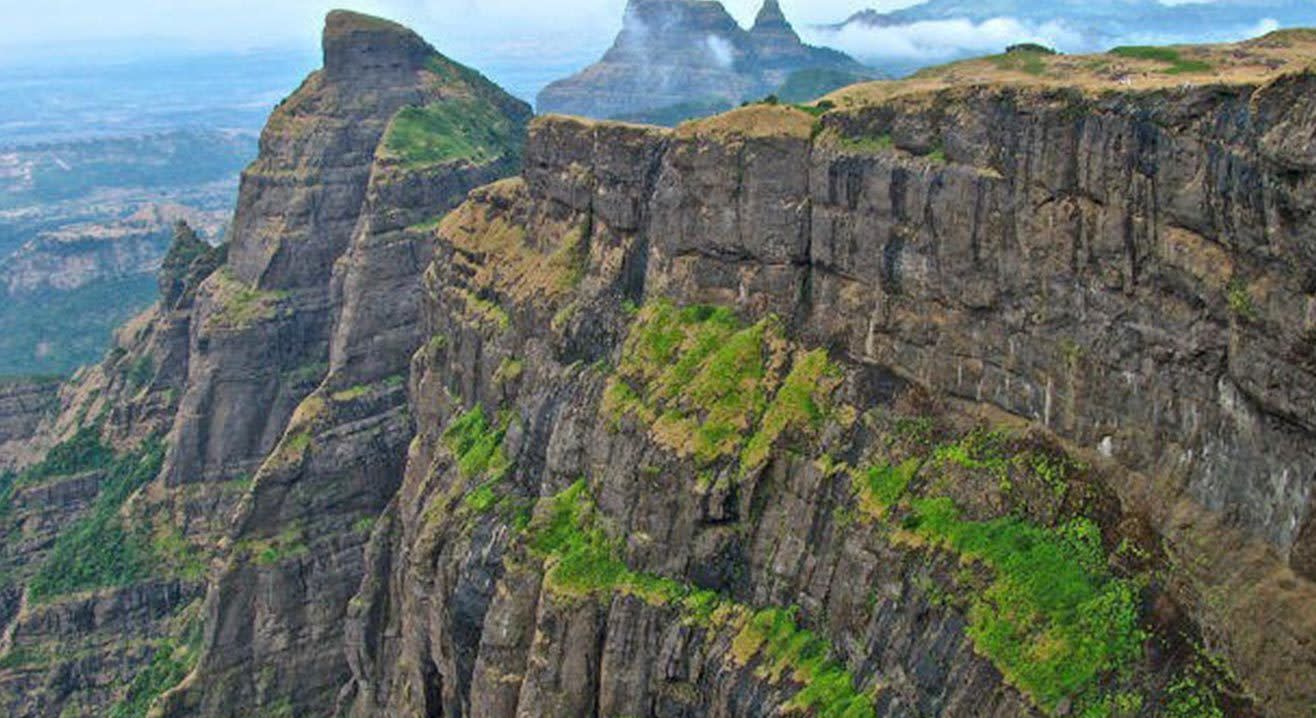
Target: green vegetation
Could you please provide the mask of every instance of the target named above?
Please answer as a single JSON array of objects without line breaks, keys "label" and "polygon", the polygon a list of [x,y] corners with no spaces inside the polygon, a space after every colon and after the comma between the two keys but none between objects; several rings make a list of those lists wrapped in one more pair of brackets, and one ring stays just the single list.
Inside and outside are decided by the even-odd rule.
[{"label": "green vegetation", "polygon": [[354,385],[354,386],[333,393],[331,398],[336,402],[342,403],[356,400],[368,394],[370,390],[369,386],[363,385]]},{"label": "green vegetation", "polygon": [[48,557],[29,584],[29,596],[39,602],[58,596],[88,590],[125,585],[149,576],[158,563],[146,531],[140,527],[127,527],[119,512],[130,496],[158,475],[164,456],[164,444],[156,439],[148,440],[137,452],[112,460],[107,468],[108,474],[88,515],[65,530],[56,540]]},{"label": "green vegetation", "polygon": [[384,144],[387,154],[413,166],[464,161],[480,165],[510,156],[510,149],[518,146],[520,127],[504,115],[497,106],[483,99],[449,99],[432,103],[424,107],[404,109],[395,116],[389,128]]},{"label": "green vegetation", "polygon": [[17,480],[17,475],[10,471],[4,471],[0,473],[0,518],[7,516],[12,506],[12,500],[14,487]]},{"label": "green vegetation", "polygon": [[27,646],[16,646],[0,657],[0,671],[12,670],[45,665],[50,657],[45,651],[35,647]]},{"label": "green vegetation", "polygon": [[1040,76],[1046,74],[1047,66],[1045,58],[1049,55],[1055,55],[1054,51],[1044,52],[1023,49],[1019,50],[1008,51],[1004,54],[996,55],[988,58],[997,68],[1003,71],[1015,71],[1036,76]]},{"label": "green vegetation", "polygon": [[607,535],[583,479],[556,496],[544,500],[528,531],[531,550],[546,561],[546,586],[555,593],[582,599],[605,598],[615,594],[632,595],[653,605],[668,606],[678,611],[684,621],[713,630],[728,627],[736,630],[731,658],[745,667],[758,659],[757,674],[775,683],[787,678],[802,685],[788,706],[828,718],[870,718],[876,715],[871,697],[856,690],[853,676],[831,657],[831,649],[825,640],[798,626],[794,610],[771,607],[757,612],[712,593],[667,578],[631,571],[621,558],[621,545]]},{"label": "green vegetation", "polygon": [[478,296],[470,291],[462,290],[462,296],[466,316],[475,321],[492,325],[501,331],[505,331],[510,327],[511,319],[507,312],[495,302]]},{"label": "green vegetation", "polygon": [[0,306],[0,374],[13,375],[48,374],[67,374],[81,366],[95,363],[103,357],[114,330],[150,306],[156,300],[159,291],[156,278],[148,273],[138,276],[101,281],[73,290],[44,289],[34,293],[8,297]]},{"label": "green vegetation", "polygon": [[503,451],[502,443],[511,418],[504,418],[496,425],[490,423],[481,404],[450,422],[443,436],[444,443],[456,460],[457,466],[462,477],[468,479],[484,477],[495,481],[502,478],[510,467],[510,463]]},{"label": "green vegetation", "polygon": [[855,475],[860,489],[861,508],[877,518],[885,518],[888,514],[905,495],[908,488],[922,464],[921,459],[913,458],[897,466],[886,465],[870,467]]},{"label": "green vegetation", "polygon": [[890,151],[894,148],[894,141],[890,133],[874,136],[837,136],[837,144],[842,150],[859,154],[877,154]]},{"label": "green vegetation", "polygon": [[[1047,488],[1066,487],[1080,464],[1036,449],[1012,452],[1008,436],[1001,432],[973,431],[956,441],[937,446],[926,461],[914,456],[898,466],[876,466],[853,472],[861,509],[879,521],[899,512],[895,541],[915,546],[930,546],[956,554],[961,560],[990,569],[991,579],[985,586],[971,585],[968,634],[979,652],[993,662],[1008,680],[1048,712],[1068,698],[1092,715],[1107,715],[1103,707],[1121,697],[1102,693],[1105,677],[1118,674],[1137,658],[1145,636],[1139,624],[1139,591],[1135,582],[1117,578],[1109,570],[1099,527],[1088,518],[1072,518],[1049,528],[1015,516],[983,520],[968,520],[951,498],[913,493],[914,478],[952,465],[982,473],[1008,487],[1008,477],[1026,471]],[[926,483],[937,484],[935,475]]]},{"label": "green vegetation", "polygon": [[785,103],[802,103],[809,102],[844,87],[871,79],[865,76],[841,70],[826,68],[810,68],[792,72],[775,94]]},{"label": "green vegetation", "polygon": [[1024,42],[1012,45],[1006,48],[1006,54],[1032,54],[1053,56],[1059,54],[1054,48],[1035,43]]},{"label": "green vegetation", "polygon": [[233,329],[244,329],[256,323],[275,318],[279,305],[287,296],[287,292],[262,290],[239,281],[226,267],[217,273],[218,281],[215,295],[217,307],[208,319],[216,326]]},{"label": "green vegetation", "polygon": [[782,434],[793,428],[818,432],[829,415],[828,401],[832,390],[839,381],[839,369],[829,361],[826,350],[819,349],[799,355],[777,394],[756,425],[757,429],[746,445],[741,455],[741,467],[743,472],[755,469],[765,464],[770,451]]},{"label": "green vegetation", "polygon": [[154,376],[156,369],[153,357],[146,353],[134,360],[127,369],[126,378],[130,386],[135,389],[141,388],[147,385]]},{"label": "green vegetation", "polygon": [[200,621],[193,621],[183,641],[168,639],[162,640],[157,647],[150,663],[134,676],[123,699],[110,708],[107,718],[145,718],[158,698],[181,682],[192,670],[198,658],[202,636]]},{"label": "green vegetation", "polygon": [[740,457],[747,471],[761,465],[775,441],[788,429],[815,430],[827,415],[836,372],[823,352],[802,353],[791,365],[791,349],[779,321],[772,316],[748,327],[728,309],[702,306],[679,308],[665,302],[653,302],[640,311],[624,346],[621,364],[609,383],[604,406],[615,418],[631,413],[650,425],[657,442],[704,465],[729,457]]},{"label": "green vegetation", "polygon": [[1168,686],[1165,710],[1161,715],[1165,718],[1224,718],[1225,714],[1217,697],[1220,687],[1215,677],[1211,675],[1208,662],[1203,661],[1199,654],[1199,659],[1195,661]]},{"label": "green vegetation", "polygon": [[1227,289],[1227,301],[1231,312],[1239,318],[1251,321],[1257,319],[1257,310],[1251,294],[1251,290],[1245,281],[1236,278],[1229,283]]},{"label": "green vegetation", "polygon": [[763,663],[758,672],[775,682],[786,676],[804,685],[785,707],[787,711],[799,709],[822,718],[876,718],[876,713],[872,698],[854,690],[854,676],[842,665],[829,657],[830,646],[815,634],[798,626],[794,609],[770,608],[755,612],[745,624],[732,643],[733,655],[743,663],[756,654],[761,655]]},{"label": "green vegetation", "polygon": [[82,427],[73,436],[49,450],[43,460],[23,471],[17,478],[15,484],[18,487],[37,485],[53,478],[74,475],[92,471],[110,469],[116,462],[113,450],[102,443],[100,436],[101,427],[97,424]]},{"label": "green vegetation", "polygon": [[965,520],[949,498],[914,499],[911,514],[905,519],[906,528],[932,544],[989,567],[996,574],[991,586],[975,597],[969,613],[969,634],[978,650],[1000,668],[1007,679],[1043,707],[1053,711],[1064,698],[1097,700],[1100,680],[1137,657],[1144,635],[1139,627],[1138,590],[1131,582],[1113,578],[1107,570],[1099,530],[1090,520],[1076,519],[1051,530],[1016,518],[975,521]]},{"label": "green vegetation", "polygon": [[501,385],[517,381],[521,376],[524,370],[524,363],[522,360],[513,358],[505,358],[500,363],[494,374],[493,379],[495,383]]},{"label": "green vegetation", "polygon": [[1212,65],[1204,61],[1190,60],[1184,59],[1178,51],[1169,47],[1145,46],[1123,46],[1112,49],[1109,54],[1124,58],[1160,62],[1169,66],[1162,71],[1168,74],[1186,74],[1210,72],[1214,69]]},{"label": "green vegetation", "polygon": [[305,541],[302,528],[298,523],[287,527],[276,536],[268,539],[248,541],[239,547],[239,551],[250,555],[258,566],[266,567],[279,565],[289,559],[304,556],[310,551]]}]

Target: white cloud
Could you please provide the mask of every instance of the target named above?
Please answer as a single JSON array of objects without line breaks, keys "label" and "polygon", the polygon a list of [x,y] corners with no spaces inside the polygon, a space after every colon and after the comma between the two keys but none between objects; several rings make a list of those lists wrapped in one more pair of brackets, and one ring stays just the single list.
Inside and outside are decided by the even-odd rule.
[{"label": "white cloud", "polygon": [[966,20],[949,20],[927,21],[892,27],[876,27],[853,23],[838,31],[817,30],[812,33],[812,40],[835,47],[869,62],[893,61],[935,61],[967,54],[994,53],[1013,43],[1035,42],[1055,47],[1073,48],[1083,43],[1082,35],[1060,22],[1037,24],[1004,17],[977,23]]}]

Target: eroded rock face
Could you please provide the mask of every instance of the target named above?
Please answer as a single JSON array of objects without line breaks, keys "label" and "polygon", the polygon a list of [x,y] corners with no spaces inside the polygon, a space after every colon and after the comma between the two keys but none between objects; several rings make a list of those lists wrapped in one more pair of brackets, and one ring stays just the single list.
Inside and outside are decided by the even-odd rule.
[{"label": "eroded rock face", "polygon": [[[1312,428],[1304,387],[1313,386],[1310,327],[1312,244],[1303,110],[1312,76],[1298,73],[1267,84],[1114,94],[1095,100],[1062,89],[972,88],[916,94],[814,119],[788,108],[752,108],[673,131],[550,118],[533,125],[523,179],[478,191],[440,227],[424,305],[433,342],[416,357],[411,400],[419,431],[399,495],[375,530],[361,594],[352,611],[353,680],[340,705],[349,715],[768,715],[790,700],[791,690],[756,679],[728,657],[728,635],[684,623],[671,606],[617,593],[583,597],[553,587],[551,569],[504,512],[475,510],[448,429],[473,406],[511,418],[502,447],[513,467],[503,481],[510,505],[558,495],[583,476],[629,568],[723,592],[750,606],[797,604],[864,686],[879,685],[881,715],[1029,715],[1035,710],[974,650],[961,617],[916,587],[942,569],[838,521],[850,491],[806,459],[780,456],[732,489],[662,445],[664,433],[608,411],[608,373],[625,355],[626,301],[735,306],[747,319],[781,316],[799,340],[840,356],[856,406],[881,408],[911,384],[1040,428],[1104,469],[1101,484],[1118,498],[1115,525],[1143,522],[1175,567],[1168,594],[1228,660],[1265,715],[1300,716],[1314,697],[1302,679],[1316,671],[1316,585],[1310,572]],[[583,270],[569,289],[525,268],[583,243]],[[863,455],[867,439],[852,436],[831,447],[829,457]],[[1170,670],[1154,656],[1139,675]]]},{"label": "eroded rock face", "polygon": [[631,0],[626,7],[623,30],[603,58],[577,75],[553,83],[542,91],[537,100],[538,111],[601,118],[631,117],[670,107],[716,105],[730,107],[751,99],[758,99],[778,89],[794,71],[809,69],[837,70],[864,76],[869,74],[860,64],[839,52],[805,45],[786,20],[775,0],[766,1],[752,30],[743,30],[719,3],[696,0]]},{"label": "eroded rock face", "polygon": [[[211,585],[205,651],[194,677],[168,703],[168,715],[242,716],[287,705],[316,714],[326,713],[349,674],[342,643],[343,613],[363,574],[363,546],[371,523],[396,492],[413,426],[404,401],[409,358],[425,339],[420,321],[420,278],[433,252],[433,237],[421,228],[460,202],[470,189],[513,173],[519,168],[521,135],[531,111],[477,74],[448,61],[408,30],[384,21],[338,12],[330,14],[325,33],[325,66],[270,120],[262,156],[248,173],[237,219],[228,277],[222,277],[198,300],[209,320],[192,338],[206,364],[191,376],[178,427],[171,481],[206,481],[250,471],[255,483],[232,519],[233,556]],[[476,157],[414,158],[387,139],[400,109],[448,107],[485,109],[514,129],[507,145],[484,147]],[[245,285],[258,309],[245,322],[229,322],[233,296],[224,281]]]},{"label": "eroded rock face", "polygon": [[[38,606],[25,601],[22,582],[0,594],[0,617],[10,630],[1,649],[19,669],[0,672],[0,691],[13,715],[51,715],[83,705],[97,714],[134,697],[133,671],[172,652],[177,662],[149,688],[159,693],[188,677],[159,707],[169,715],[325,714],[349,676],[342,637],[343,612],[361,580],[363,546],[370,524],[395,492],[413,425],[405,404],[405,377],[411,355],[424,339],[420,325],[420,278],[432,255],[433,234],[419,229],[459,203],[471,188],[517,172],[529,109],[474,72],[442,57],[408,29],[377,18],[335,11],[325,23],[325,65],[276,111],[262,139],[262,154],[244,176],[231,245],[212,250],[182,226],[160,275],[161,305],[123,330],[108,362],[70,381],[34,455],[97,417],[103,439],[126,451],[168,432],[169,453],[159,479],[132,496],[120,514],[194,559],[185,582],[142,582]],[[61,491],[44,514],[29,489],[16,496],[25,544],[0,554],[1,568],[39,566],[55,537],[90,514],[105,489],[101,473],[58,480],[39,491]],[[467,127],[496,120],[498,135],[481,134],[451,156],[422,153],[388,135],[403,108],[415,109],[411,122],[475,112]],[[87,626],[83,617],[108,615],[127,602],[150,610],[150,617]],[[47,661],[48,649],[62,645],[97,646],[81,664]],[[177,568],[169,555],[157,572],[162,580]],[[143,641],[121,650],[127,634]],[[443,139],[463,142],[459,128]]]},{"label": "eroded rock face", "polygon": [[55,407],[59,384],[57,380],[8,381],[0,385],[0,458],[0,470],[14,468],[15,464],[21,462],[22,445],[32,439],[42,422]]}]

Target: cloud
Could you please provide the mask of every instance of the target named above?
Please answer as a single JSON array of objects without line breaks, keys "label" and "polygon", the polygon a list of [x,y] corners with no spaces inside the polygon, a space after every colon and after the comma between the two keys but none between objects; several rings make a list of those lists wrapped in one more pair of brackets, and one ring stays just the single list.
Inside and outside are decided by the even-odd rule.
[{"label": "cloud", "polygon": [[961,19],[917,22],[901,26],[879,27],[853,23],[837,31],[816,29],[809,33],[814,41],[834,47],[869,62],[900,61],[938,61],[969,54],[994,53],[1013,43],[1032,42],[1069,49],[1084,44],[1083,35],[1062,22],[1032,23],[1008,17],[1000,17],[977,23]]},{"label": "cloud", "polygon": [[715,35],[709,35],[706,40],[707,46],[716,64],[720,67],[724,69],[730,68],[734,62],[734,48],[728,40],[722,37]]}]

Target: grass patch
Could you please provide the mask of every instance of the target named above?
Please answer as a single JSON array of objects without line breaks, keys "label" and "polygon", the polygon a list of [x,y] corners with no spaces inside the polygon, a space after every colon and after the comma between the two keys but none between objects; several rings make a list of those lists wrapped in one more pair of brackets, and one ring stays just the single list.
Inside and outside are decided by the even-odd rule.
[{"label": "grass patch", "polygon": [[271,320],[277,315],[279,304],[288,297],[287,292],[279,291],[266,291],[241,283],[227,268],[216,273],[217,281],[214,295],[216,303],[215,309],[208,320],[213,326],[231,329],[245,329],[257,323]]},{"label": "grass patch", "polygon": [[500,363],[494,374],[493,378],[494,384],[503,385],[517,381],[523,373],[524,369],[524,363],[522,360],[513,358],[505,358]]},{"label": "grass patch", "polygon": [[831,658],[831,647],[825,640],[798,626],[793,609],[767,608],[756,612],[713,593],[671,579],[633,571],[621,560],[621,546],[605,532],[584,479],[554,497],[545,499],[529,529],[531,551],[546,561],[545,586],[556,593],[583,599],[621,594],[635,596],[653,605],[673,607],[688,623],[711,628],[727,624],[740,626],[732,643],[731,658],[744,667],[759,658],[758,675],[775,683],[785,678],[802,685],[787,706],[787,710],[802,710],[827,718],[872,718],[876,711],[871,697],[855,690],[854,677],[838,662]]},{"label": "grass patch", "polygon": [[483,164],[504,158],[515,152],[521,128],[491,103],[481,99],[448,99],[422,106],[402,109],[393,119],[384,141],[385,154],[411,166],[459,162]]},{"label": "grass patch", "polygon": [[889,133],[875,136],[837,136],[836,143],[844,151],[860,154],[877,154],[891,151],[895,147],[893,138]]},{"label": "grass patch", "polygon": [[772,448],[784,433],[793,428],[817,432],[828,417],[830,395],[840,381],[840,370],[829,361],[826,350],[819,349],[799,355],[773,400],[764,413],[756,431],[746,444],[741,456],[742,473],[755,469],[765,463]]},{"label": "grass patch", "polygon": [[1042,50],[1021,49],[988,58],[997,69],[1004,71],[1013,71],[1040,77],[1045,74],[1047,69],[1046,57],[1054,55],[1054,51],[1046,52]]},{"label": "grass patch", "polygon": [[919,458],[913,458],[897,466],[886,465],[869,467],[853,475],[858,485],[861,508],[875,518],[885,518],[892,509],[906,497],[909,486],[923,463]]},{"label": "grass patch", "polygon": [[300,526],[293,525],[286,528],[275,537],[263,540],[247,541],[240,547],[240,551],[249,554],[256,564],[263,567],[276,566],[290,559],[300,557],[310,553]]},{"label": "grass patch", "polygon": [[788,678],[804,685],[784,707],[787,712],[801,711],[823,718],[876,718],[876,711],[871,697],[856,691],[854,677],[844,666],[829,657],[831,650],[828,643],[813,633],[798,626],[794,609],[768,608],[754,613],[745,623],[733,641],[732,652],[738,663],[747,664],[757,654],[763,661],[757,672],[762,677],[775,682]]},{"label": "grass patch", "polygon": [[1088,519],[1076,519],[1055,528],[1042,527],[1014,517],[982,521],[965,520],[950,498],[912,499],[912,510],[904,522],[905,529],[927,542],[992,569],[995,580],[974,598],[969,613],[969,635],[978,651],[991,660],[1011,683],[1049,712],[1066,699],[1076,699],[1080,705],[1100,702],[1100,680],[1138,658],[1144,634],[1139,625],[1139,593],[1133,582],[1113,578],[1107,567],[1098,527]]},{"label": "grass patch", "polygon": [[1250,288],[1242,279],[1233,279],[1228,285],[1226,292],[1226,299],[1231,312],[1237,317],[1251,321],[1257,318],[1257,309],[1253,300]]},{"label": "grass patch", "polygon": [[368,386],[364,385],[357,385],[332,393],[332,399],[336,402],[348,402],[362,397],[368,394],[370,390]]},{"label": "grass patch", "polygon": [[622,360],[605,393],[605,411],[617,418],[630,413],[649,425],[657,443],[704,466],[736,456],[748,469],[763,464],[774,442],[789,429],[815,430],[828,415],[830,390],[836,385],[829,379],[836,375],[824,352],[801,353],[792,361],[791,347],[778,320],[772,316],[748,327],[725,307],[695,306],[678,308],[666,302],[653,302],[640,311],[623,348]]},{"label": "grass patch", "polygon": [[510,420],[506,418],[496,424],[489,421],[482,406],[477,404],[473,409],[453,420],[443,434],[444,443],[454,457],[461,476],[467,479],[484,477],[495,480],[501,479],[510,467],[510,463],[503,451],[503,443]]},{"label": "grass patch", "polygon": [[1169,66],[1162,70],[1166,74],[1189,74],[1210,72],[1215,68],[1209,63],[1201,61],[1184,59],[1178,50],[1168,47],[1144,46],[1121,46],[1111,50],[1109,54],[1128,59],[1142,60],[1159,62]]},{"label": "grass patch", "polygon": [[136,673],[123,698],[110,708],[107,718],[145,718],[159,697],[179,684],[195,667],[199,654],[202,636],[200,623],[195,621],[184,641],[164,639],[157,647],[150,663]]},{"label": "grass patch", "polygon": [[127,526],[118,512],[132,494],[157,476],[164,459],[164,444],[156,439],[147,441],[139,451],[114,460],[109,464],[107,477],[89,515],[73,524],[57,538],[48,557],[29,584],[29,595],[33,601],[40,602],[59,596],[82,591],[126,585],[148,577],[160,562],[153,551],[150,538],[143,529]]}]

